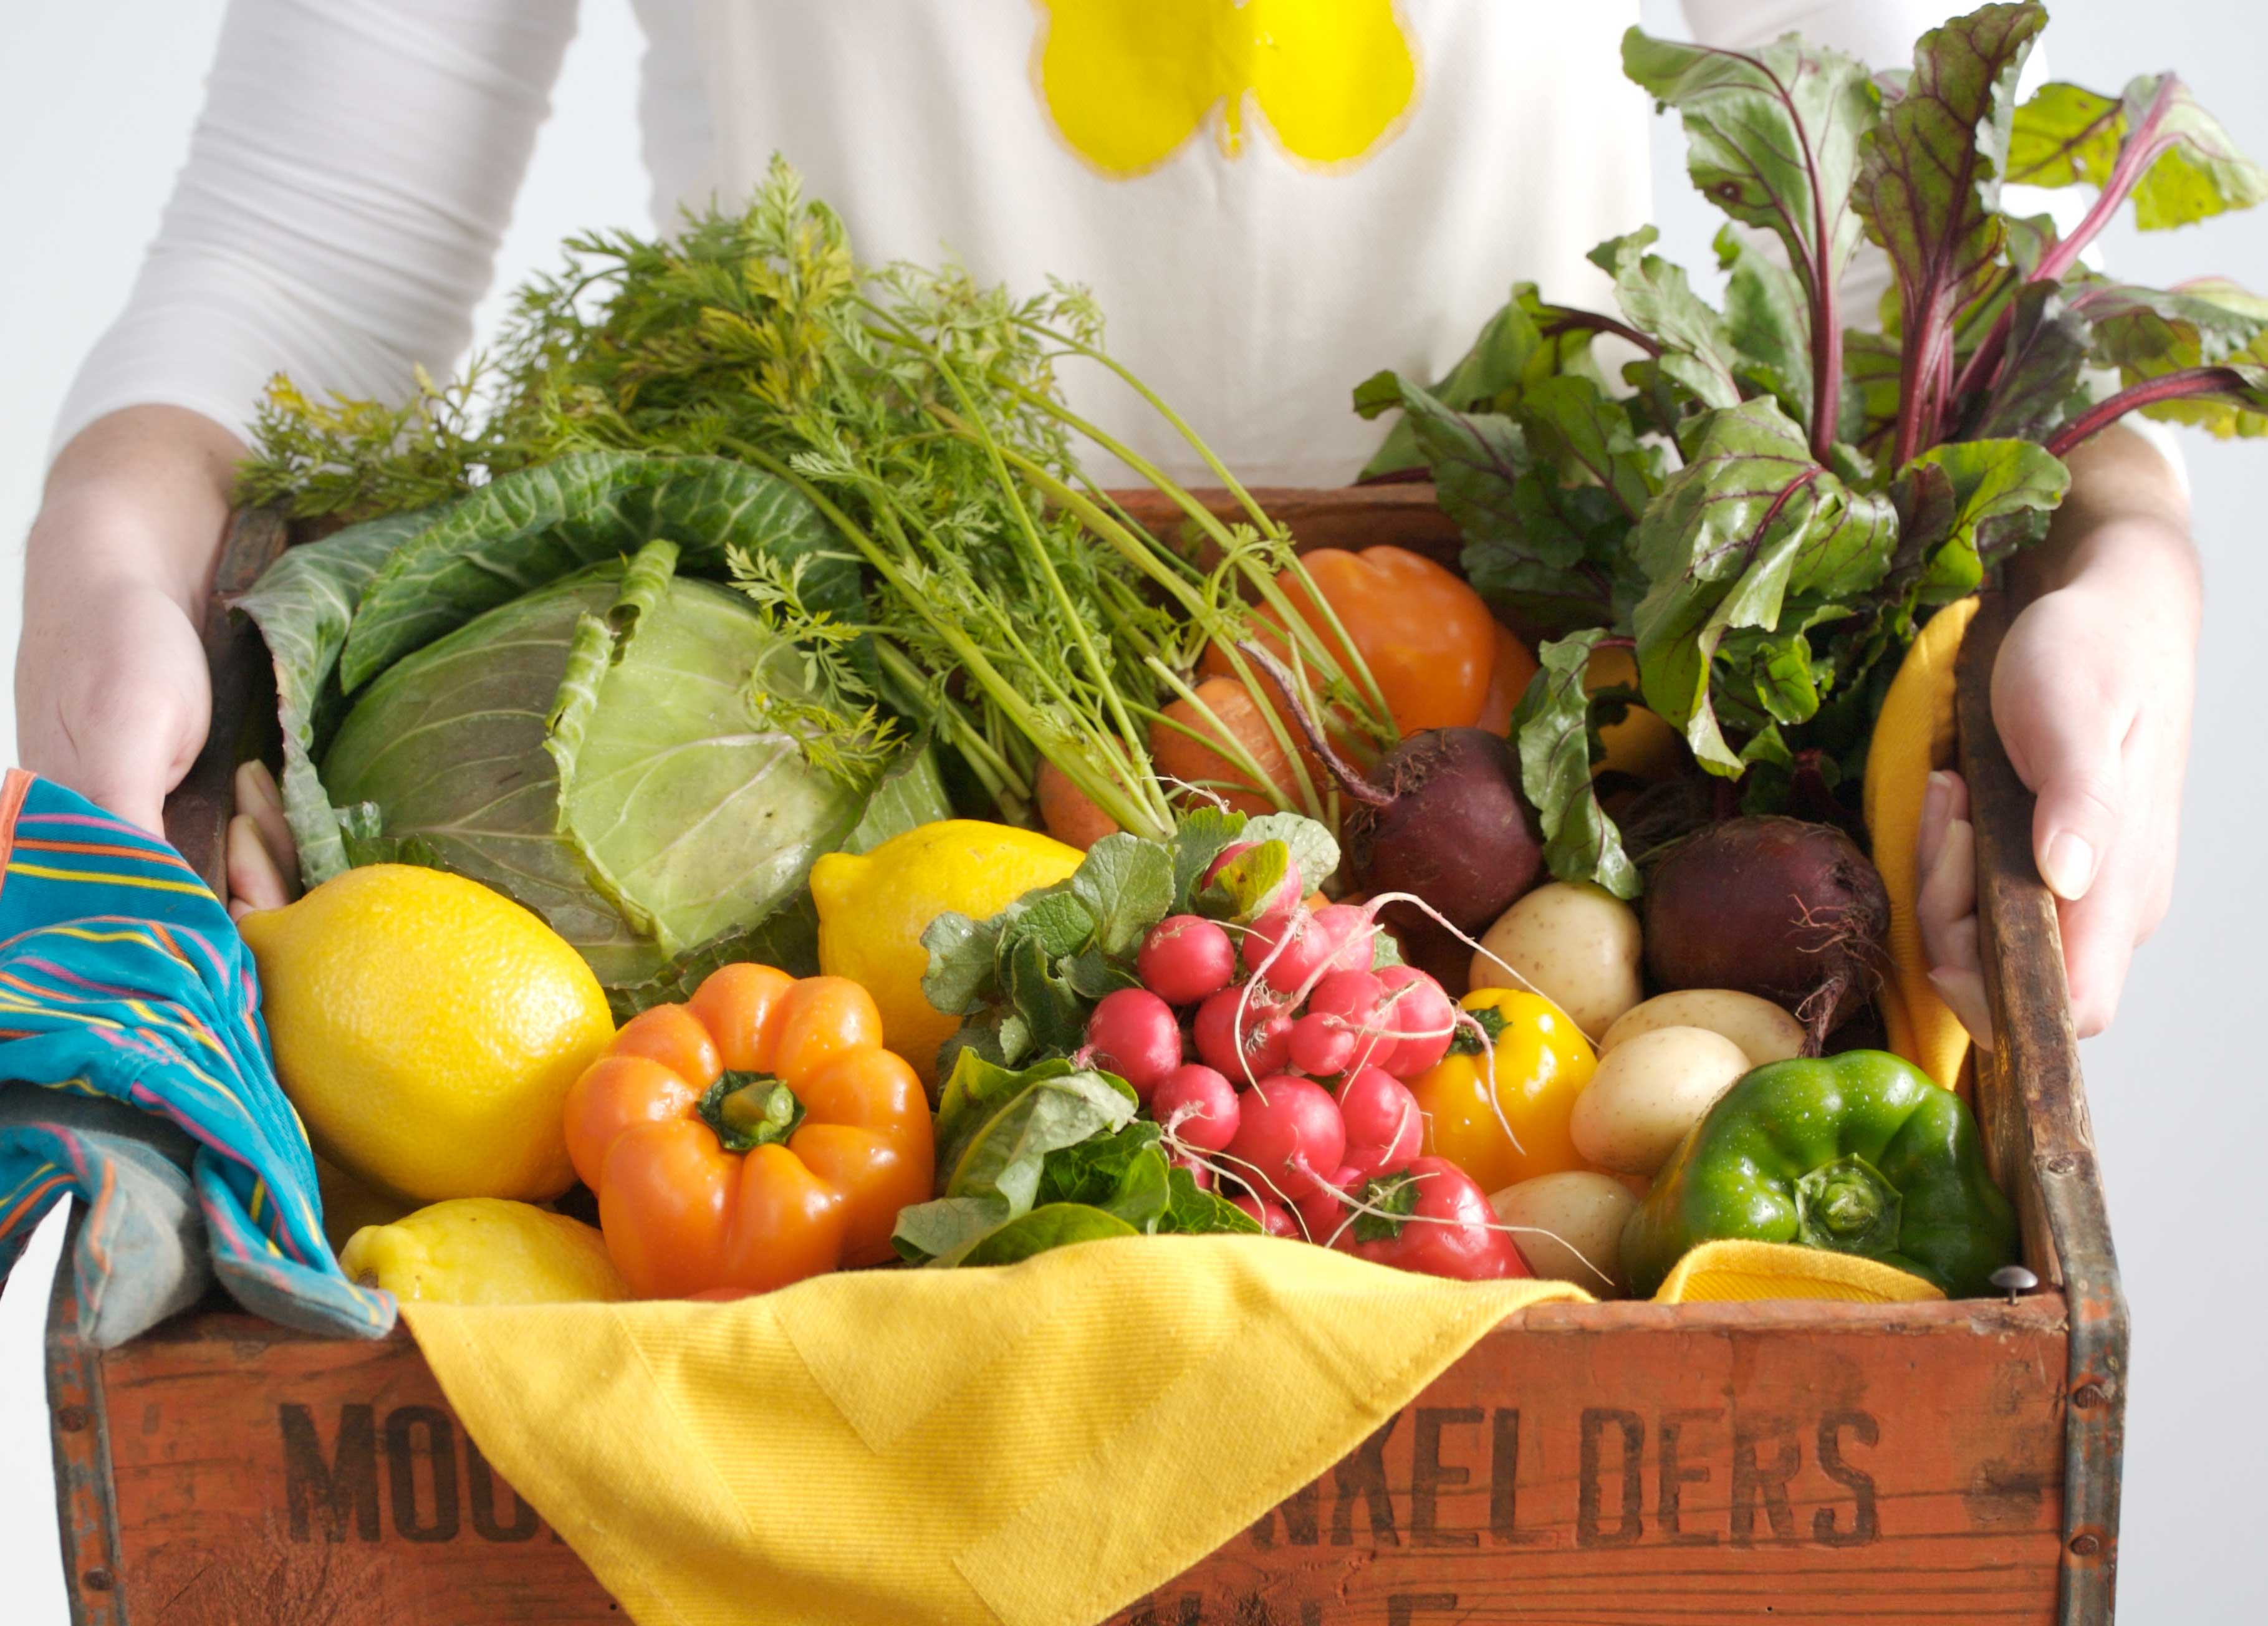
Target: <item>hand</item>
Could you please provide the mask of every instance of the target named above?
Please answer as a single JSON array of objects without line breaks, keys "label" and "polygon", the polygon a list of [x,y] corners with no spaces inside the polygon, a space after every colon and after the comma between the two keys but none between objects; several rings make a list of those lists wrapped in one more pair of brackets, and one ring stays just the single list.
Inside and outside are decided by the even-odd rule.
[{"label": "hand", "polygon": [[[2196,563],[2177,489],[2169,500],[2135,452],[2162,470],[2154,452],[2130,436],[2091,459],[2073,457],[2074,495],[2027,585],[2043,589],[2013,622],[1993,667],[1994,724],[2017,774],[2037,798],[2033,832],[2034,859],[2058,902],[2074,1026],[2082,1038],[2102,1033],[2114,1018],[2133,950],[2154,932],[2168,909],[2176,865],[2180,805],[2194,693],[2199,598]],[[1936,775],[1926,793],[1917,852],[1922,882],[1917,909],[1935,985],[1973,1035],[1990,1044],[1975,919],[1974,846],[1965,788],[1955,775]]]},{"label": "hand", "polygon": [[296,844],[285,817],[276,782],[264,764],[251,761],[239,766],[233,783],[236,811],[227,828],[225,865],[229,913],[235,920],[257,910],[281,907],[300,895]]},{"label": "hand", "polygon": [[211,699],[198,628],[228,516],[228,485],[241,445],[217,423],[181,408],[144,406],[110,415],[81,431],[58,456],[26,545],[23,632],[17,656],[16,692],[19,754],[23,762],[154,833],[162,833],[163,799],[192,764],[208,730]]},{"label": "hand", "polygon": [[15,678],[19,756],[26,766],[79,791],[121,817],[161,835],[164,798],[192,764],[206,736],[210,703],[207,664],[196,629],[180,605],[148,580],[115,575],[27,593]]}]

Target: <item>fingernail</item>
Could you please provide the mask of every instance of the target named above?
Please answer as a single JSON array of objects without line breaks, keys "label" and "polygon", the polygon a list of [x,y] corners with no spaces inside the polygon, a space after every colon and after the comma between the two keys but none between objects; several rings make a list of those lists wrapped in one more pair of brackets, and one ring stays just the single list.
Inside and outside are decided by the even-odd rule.
[{"label": "fingernail", "polygon": [[2092,845],[2073,831],[2058,831],[2048,842],[2043,863],[2043,878],[2051,891],[2068,901],[2083,898],[2095,876],[2096,855]]},{"label": "fingernail", "polygon": [[1951,794],[1951,779],[1948,774],[1941,770],[1931,771],[1926,779],[1922,816],[1925,824],[1946,813]]}]

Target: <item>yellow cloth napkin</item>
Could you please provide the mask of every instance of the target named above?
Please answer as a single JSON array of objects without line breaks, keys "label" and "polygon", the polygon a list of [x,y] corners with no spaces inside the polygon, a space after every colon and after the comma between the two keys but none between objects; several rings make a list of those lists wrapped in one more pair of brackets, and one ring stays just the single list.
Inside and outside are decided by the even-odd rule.
[{"label": "yellow cloth napkin", "polygon": [[1970,1043],[1968,1034],[1928,979],[1929,962],[1923,950],[1916,907],[1919,881],[1914,854],[1927,779],[1932,770],[1953,766],[1955,743],[1955,677],[1959,648],[1979,601],[1973,597],[1941,608],[1911,646],[1886,697],[1869,748],[1864,786],[1864,813],[1876,865],[1889,896],[1891,972],[1879,997],[1891,1048],[1947,1088],[1956,1088]]},{"label": "yellow cloth napkin", "polygon": [[[1067,1247],[1002,1270],[847,1272],[735,1304],[659,1302],[482,1307],[405,1302],[401,1311],[451,1402],[489,1460],[538,1508],[641,1626],[897,1626],[909,1620],[1001,1626],[1086,1626],[1180,1573],[1340,1460],[1506,1315],[1534,1303],[1588,1299],[1560,1282],[1457,1283],[1393,1270],[1325,1249],[1252,1237],[1141,1237]],[[1938,1296],[1929,1284],[1870,1262],[1772,1243],[1721,1242],[1697,1248],[1663,1286],[1662,1301],[1800,1297],[1890,1303]]]},{"label": "yellow cloth napkin", "polygon": [[1506,1314],[1533,1303],[1586,1297],[1559,1282],[1445,1282],[1270,1238],[1118,1238],[1059,1249],[1005,1269],[846,1272],[740,1302],[464,1307],[406,1303],[403,1313],[449,1400],[490,1460],[540,1510],[641,1626],[749,1622],[899,1626],[909,1621],[1087,1626],[1187,1568],[1346,1454]]},{"label": "yellow cloth napkin", "polygon": [[1658,1303],[1808,1299],[1871,1304],[1910,1303],[1941,1299],[1944,1293],[1925,1279],[1870,1259],[1787,1244],[1739,1240],[1705,1242],[1685,1254],[1653,1297]]}]

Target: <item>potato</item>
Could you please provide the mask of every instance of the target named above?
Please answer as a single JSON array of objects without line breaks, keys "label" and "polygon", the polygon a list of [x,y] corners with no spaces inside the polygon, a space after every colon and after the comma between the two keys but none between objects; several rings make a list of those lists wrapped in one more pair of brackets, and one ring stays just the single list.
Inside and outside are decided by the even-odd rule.
[{"label": "potato", "polygon": [[1802,1024],[1783,1007],[1755,995],[1730,990],[1684,990],[1657,996],[1629,1010],[1609,1028],[1599,1046],[1602,1054],[1638,1034],[1671,1026],[1693,1026],[1716,1032],[1738,1044],[1756,1067],[1800,1056],[1808,1035]]},{"label": "potato", "polygon": [[[1595,884],[1551,882],[1521,898],[1490,928],[1470,965],[1469,988],[1521,987],[1520,978],[1559,1005],[1587,1036],[1598,1035],[1642,999],[1640,923],[1636,912]],[[1510,975],[1498,960],[1520,974]]]},{"label": "potato", "polygon": [[1571,1282],[1602,1298],[1621,1297],[1625,1291],[1619,1265],[1619,1240],[1624,1225],[1638,1202],[1616,1176],[1588,1171],[1570,1171],[1532,1178],[1494,1193],[1489,1200],[1500,1223],[1521,1228],[1513,1239],[1535,1277]]},{"label": "potato", "polygon": [[1602,1057],[1591,1080],[1574,1102],[1570,1122],[1571,1140],[1587,1163],[1611,1172],[1652,1175],[1661,1167],[1683,1136],[1735,1081],[1753,1066],[1742,1048],[1720,1034],[1696,1026],[1671,1026],[1631,1037]]}]

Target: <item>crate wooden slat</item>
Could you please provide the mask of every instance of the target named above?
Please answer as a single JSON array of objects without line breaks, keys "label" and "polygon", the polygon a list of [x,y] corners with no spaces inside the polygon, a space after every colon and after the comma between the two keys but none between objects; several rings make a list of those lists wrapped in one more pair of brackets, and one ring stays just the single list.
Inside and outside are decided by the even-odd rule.
[{"label": "crate wooden slat", "polygon": [[[2041,1290],[2018,1300],[1874,1308],[1808,1304],[1539,1306],[1499,1327],[1355,1453],[1177,1579],[1115,1616],[1115,1626],[1420,1626],[1438,1621],[1701,1626],[1760,1620],[2108,1624],[2113,1592],[2125,1330],[2061,978],[2053,909],[2029,862],[2029,803],[1992,739],[1984,678],[2003,622],[1988,604],[1963,665],[1962,760],[1977,806],[1984,934],[2000,1052],[1979,1074],[1979,1106],[1998,1175],[2016,1196]],[[67,1256],[52,1305],[47,1345],[63,1537],[76,1621],[92,1626],[233,1626],[250,1621],[329,1622],[330,1626],[582,1625],[623,1616],[577,1558],[480,1457],[407,1336],[362,1344],[297,1335],[214,1304],[107,1353],[78,1343]],[[168,810],[168,828],[202,872],[217,876],[232,766],[260,736],[266,695],[256,648],[218,612],[207,625],[223,725]],[[1423,487],[1259,494],[1311,546],[1397,541],[1448,558],[1455,541]],[[232,533],[221,585],[240,586],[283,545],[280,528],[248,516]],[[1152,525],[1174,519],[1155,504],[1129,504]]]}]

